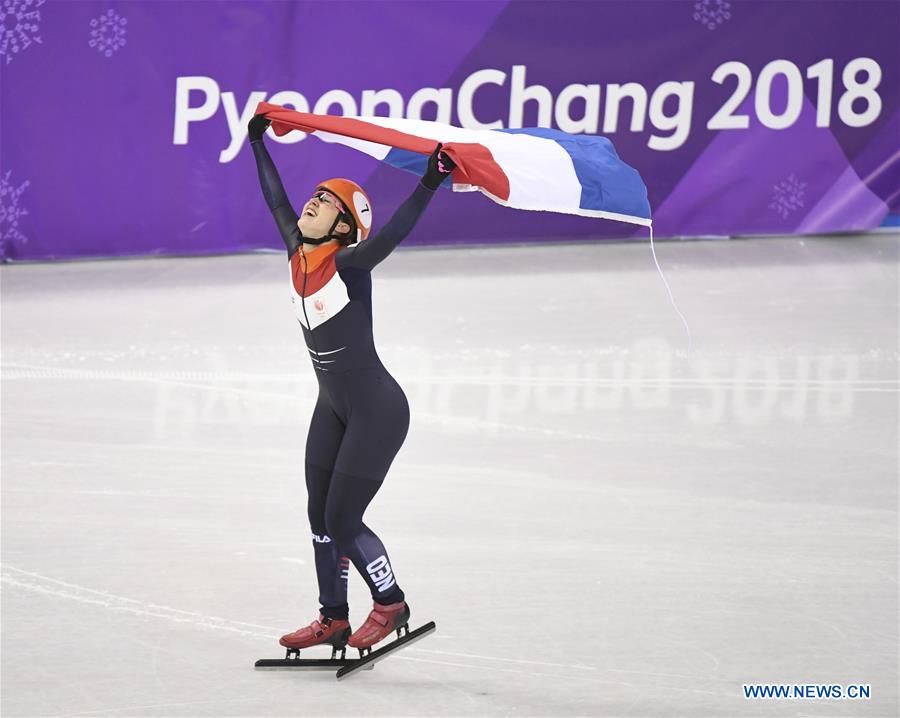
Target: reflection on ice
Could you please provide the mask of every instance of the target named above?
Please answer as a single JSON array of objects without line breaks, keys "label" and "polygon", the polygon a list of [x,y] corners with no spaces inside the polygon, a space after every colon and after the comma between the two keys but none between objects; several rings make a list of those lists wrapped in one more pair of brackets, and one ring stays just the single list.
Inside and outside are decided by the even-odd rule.
[{"label": "reflection on ice", "polygon": [[[861,377],[862,356],[855,354],[833,355],[705,357],[696,353],[690,360],[679,358],[663,338],[638,340],[633,350],[610,354],[602,358],[572,360],[562,352],[536,359],[525,356],[495,357],[449,366],[433,357],[425,347],[409,348],[396,358],[390,351],[382,353],[420,415],[479,420],[472,430],[491,430],[491,423],[526,419],[537,426],[546,423],[556,426],[561,414],[581,423],[601,413],[665,411],[699,426],[731,421],[743,426],[759,426],[776,420],[793,423],[850,421],[858,393],[897,392],[897,381]],[[270,425],[304,421],[317,389],[309,367],[299,366],[293,374],[240,373],[229,371],[226,353],[208,353],[197,362],[198,378],[175,378],[147,373],[143,379],[155,385],[154,425],[161,434],[169,427],[188,432],[194,424],[219,419],[241,424]]]}]

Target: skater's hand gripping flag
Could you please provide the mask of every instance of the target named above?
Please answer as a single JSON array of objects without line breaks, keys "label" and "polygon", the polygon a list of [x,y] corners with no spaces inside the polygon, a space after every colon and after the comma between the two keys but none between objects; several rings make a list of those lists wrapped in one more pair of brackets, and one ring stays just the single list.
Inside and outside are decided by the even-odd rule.
[{"label": "skater's hand gripping flag", "polygon": [[438,143],[436,147],[427,160],[427,168],[422,179],[422,183],[434,192],[445,179],[451,175],[456,166],[455,162],[443,150],[442,143]]},{"label": "skater's hand gripping flag", "polygon": [[647,226],[652,224],[646,188],[638,172],[620,160],[611,142],[606,138],[594,135],[575,135],[552,129],[530,128],[503,130],[472,130],[432,121],[377,117],[345,117],[304,113],[261,101],[255,110],[272,121],[272,129],[278,137],[297,130],[354,148],[391,165],[420,175],[424,174],[436,142],[444,143],[442,149],[457,165],[452,172],[452,190],[457,191],[479,191],[501,205],[519,209],[548,211],[612,219]]}]

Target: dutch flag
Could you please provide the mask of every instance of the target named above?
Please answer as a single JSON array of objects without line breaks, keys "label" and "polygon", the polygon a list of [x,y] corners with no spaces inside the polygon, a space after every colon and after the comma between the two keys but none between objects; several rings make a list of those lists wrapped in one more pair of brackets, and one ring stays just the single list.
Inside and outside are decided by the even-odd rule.
[{"label": "dutch flag", "polygon": [[255,112],[268,116],[277,137],[296,129],[314,135],[324,140],[352,147],[390,165],[421,175],[426,169],[428,157],[438,141],[457,166],[452,175],[452,191],[479,191],[501,205],[519,209],[556,212],[617,220],[650,227],[652,223],[646,187],[637,171],[619,158],[611,141],[596,135],[575,135],[552,129],[538,128],[472,130],[432,121],[370,116],[362,118],[304,113],[261,101]]}]

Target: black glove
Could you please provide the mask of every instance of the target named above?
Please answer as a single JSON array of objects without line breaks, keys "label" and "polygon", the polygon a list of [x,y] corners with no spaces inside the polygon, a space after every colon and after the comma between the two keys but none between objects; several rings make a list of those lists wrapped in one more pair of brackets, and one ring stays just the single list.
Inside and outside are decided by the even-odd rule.
[{"label": "black glove", "polygon": [[435,149],[429,158],[428,167],[422,179],[422,183],[428,188],[435,191],[440,185],[452,172],[456,165],[446,152],[441,151],[442,143],[438,143]]},{"label": "black glove", "polygon": [[251,142],[262,139],[264,132],[271,123],[271,121],[262,114],[257,114],[252,118],[248,124],[248,134]]}]

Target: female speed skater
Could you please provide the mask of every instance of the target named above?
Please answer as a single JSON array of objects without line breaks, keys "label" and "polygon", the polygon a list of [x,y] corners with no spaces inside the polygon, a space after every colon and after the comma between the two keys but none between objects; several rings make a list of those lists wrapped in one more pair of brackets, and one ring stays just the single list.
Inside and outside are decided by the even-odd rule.
[{"label": "female speed skater", "polygon": [[[348,179],[333,179],[320,183],[299,216],[289,202],[277,170],[262,140],[270,121],[260,113],[247,125],[263,194],[287,249],[292,287],[292,300],[319,387],[306,441],[305,466],[309,516],[321,607],[317,621],[280,638],[280,645],[297,650],[324,643],[341,650],[345,645],[360,649],[369,648],[409,621],[410,612],[381,539],[363,523],[364,512],[381,486],[391,464],[406,437],[409,424],[409,406],[404,391],[384,367],[375,350],[372,330],[371,271],[410,233],[439,186],[456,166],[439,144],[429,158],[427,170],[412,193],[375,237],[367,238],[373,223],[370,200],[360,186]],[[352,633],[347,599],[349,562],[360,572],[371,592],[375,606],[362,626]]]}]

